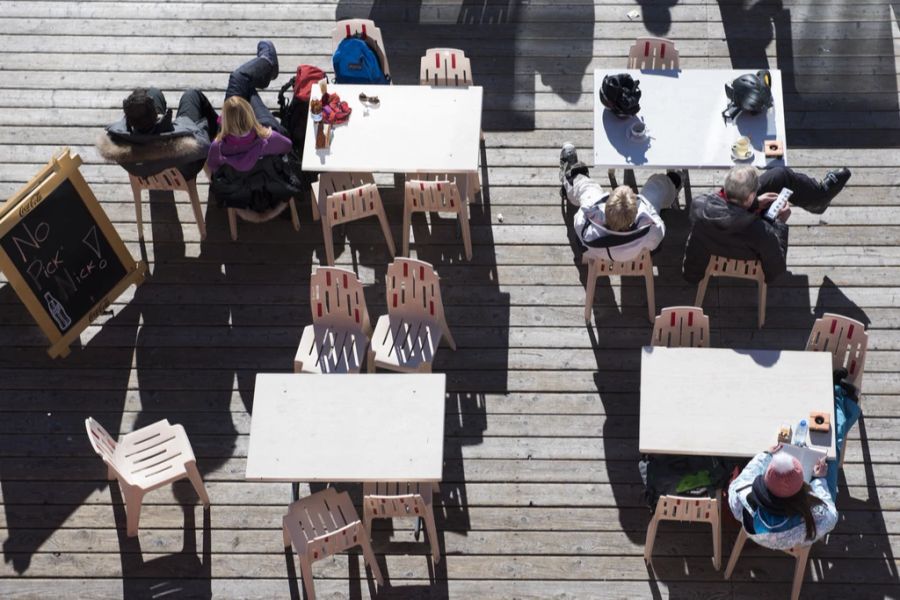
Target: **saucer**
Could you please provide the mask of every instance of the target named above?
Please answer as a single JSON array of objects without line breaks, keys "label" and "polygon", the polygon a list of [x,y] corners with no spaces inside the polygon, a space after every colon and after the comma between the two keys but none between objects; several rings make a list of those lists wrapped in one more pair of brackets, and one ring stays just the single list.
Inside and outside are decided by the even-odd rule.
[{"label": "saucer", "polygon": [[731,151],[731,158],[736,161],[740,161],[741,162],[753,159],[754,155],[754,151],[750,149],[745,156],[740,156]]}]

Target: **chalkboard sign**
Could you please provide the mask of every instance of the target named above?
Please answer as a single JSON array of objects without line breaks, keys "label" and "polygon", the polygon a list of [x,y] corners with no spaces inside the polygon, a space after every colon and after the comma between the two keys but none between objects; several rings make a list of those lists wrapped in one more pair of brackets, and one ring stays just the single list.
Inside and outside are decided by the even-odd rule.
[{"label": "chalkboard sign", "polygon": [[0,267],[17,293],[51,341],[50,356],[65,356],[72,341],[130,285],[142,282],[146,268],[142,262],[136,262],[130,255],[78,170],[81,160],[66,149],[12,198],[0,207]]}]

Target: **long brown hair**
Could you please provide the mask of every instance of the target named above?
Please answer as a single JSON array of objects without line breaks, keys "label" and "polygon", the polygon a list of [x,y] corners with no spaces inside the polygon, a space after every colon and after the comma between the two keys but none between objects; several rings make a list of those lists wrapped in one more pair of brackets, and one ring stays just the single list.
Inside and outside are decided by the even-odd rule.
[{"label": "long brown hair", "polygon": [[221,127],[216,139],[221,140],[227,135],[239,137],[244,136],[252,130],[261,138],[268,138],[272,130],[260,124],[257,120],[249,102],[240,96],[231,96],[225,100],[223,105]]},{"label": "long brown hair", "polygon": [[812,540],[816,538],[816,528],[814,518],[812,514],[812,509],[817,506],[824,505],[823,501],[813,494],[809,484],[804,482],[801,490],[791,497],[779,499],[782,505],[793,512],[801,515],[805,523],[807,540]]}]

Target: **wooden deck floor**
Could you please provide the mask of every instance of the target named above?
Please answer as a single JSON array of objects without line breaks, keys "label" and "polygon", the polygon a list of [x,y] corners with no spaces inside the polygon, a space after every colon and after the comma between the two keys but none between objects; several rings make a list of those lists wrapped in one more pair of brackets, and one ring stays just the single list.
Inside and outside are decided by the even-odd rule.
[{"label": "wooden deck floor", "polygon": [[[139,244],[125,171],[100,161],[92,145],[102,126],[118,117],[121,99],[136,85],[164,88],[173,107],[184,87],[201,87],[220,105],[228,72],[253,53],[257,39],[272,38],[280,51],[283,82],[299,62],[329,66],[329,30],[335,17],[370,16],[382,27],[396,83],[413,83],[424,48],[445,45],[465,48],[485,94],[484,203],[472,207],[474,258],[466,263],[452,222],[437,222],[431,237],[417,224],[415,253],[438,266],[458,351],[440,350],[435,369],[448,373],[446,464],[438,526],[445,559],[431,570],[425,542],[415,542],[409,522],[379,530],[374,544],[392,584],[379,598],[785,598],[793,564],[786,556],[748,547],[730,583],[711,567],[710,533],[703,526],[660,529],[653,577],[641,558],[648,513],[643,505],[637,463],[639,347],[649,339],[643,287],[635,281],[598,286],[592,330],[583,324],[584,274],[573,252],[557,190],[557,148],[569,138],[590,158],[593,68],[623,64],[629,40],[648,31],[675,39],[685,68],[778,66],[784,71],[790,164],[820,178],[833,165],[853,168],[851,184],[822,217],[796,211],[791,220],[790,273],[770,287],[767,325],[755,330],[756,295],[738,282],[712,284],[707,297],[714,346],[802,349],[814,317],[830,309],[867,322],[871,332],[862,423],[850,440],[838,504],[841,521],[827,543],[815,546],[803,596],[835,598],[900,598],[896,551],[900,551],[900,311],[900,217],[895,202],[900,189],[897,2],[885,0],[638,0],[428,0],[83,2],[2,0],[0,16],[0,197],[7,198],[63,145],[73,146],[86,159],[82,171],[133,253],[146,252],[153,277],[121,298],[65,360],[48,360],[43,337],[9,287],[0,283],[0,513],[0,598],[280,598],[298,595],[293,563],[281,550],[280,519],[288,500],[288,486],[243,481],[255,372],[289,370],[302,327],[310,321],[307,277],[322,255],[321,234],[304,203],[299,235],[285,221],[241,226],[239,242],[228,241],[226,219],[216,206],[206,208],[209,238],[201,243],[185,195],[153,195],[145,248]],[[114,432],[126,432],[164,417],[186,426],[214,504],[206,518],[186,485],[160,490],[147,498],[139,540],[125,540],[121,498],[90,449],[82,424],[91,414]],[[370,312],[381,315],[386,254],[375,222],[347,227],[338,263],[355,268],[367,283]],[[695,291],[679,277],[687,220],[682,211],[665,213],[669,231],[657,260],[657,306],[690,303]],[[368,597],[372,592],[356,554],[315,564],[319,597]],[[400,238],[400,196],[391,178],[380,178],[396,240]],[[695,193],[713,186],[722,172],[694,172]],[[725,534],[726,557],[736,532],[732,527]]]}]

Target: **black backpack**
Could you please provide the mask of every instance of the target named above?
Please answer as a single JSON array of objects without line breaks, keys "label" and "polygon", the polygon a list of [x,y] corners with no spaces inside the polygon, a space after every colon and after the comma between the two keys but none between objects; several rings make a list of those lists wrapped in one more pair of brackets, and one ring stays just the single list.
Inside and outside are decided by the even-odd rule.
[{"label": "black backpack", "polygon": [[250,171],[241,172],[228,165],[223,165],[213,175],[211,181],[211,190],[220,207],[251,209],[258,212],[264,212],[291,198],[299,195],[301,191],[301,183],[296,174],[289,155],[266,155],[261,157]]},{"label": "black backpack", "polygon": [[[675,494],[690,497],[714,497],[715,491],[722,488],[727,484],[732,467],[736,461],[728,461],[714,457],[667,455],[645,455],[638,464],[645,489],[644,497],[651,510],[655,510],[659,496]],[[694,485],[689,482],[693,479],[702,479],[696,476],[704,472],[706,476],[702,478],[709,481],[708,485]],[[681,489],[686,484],[693,487]]]}]

